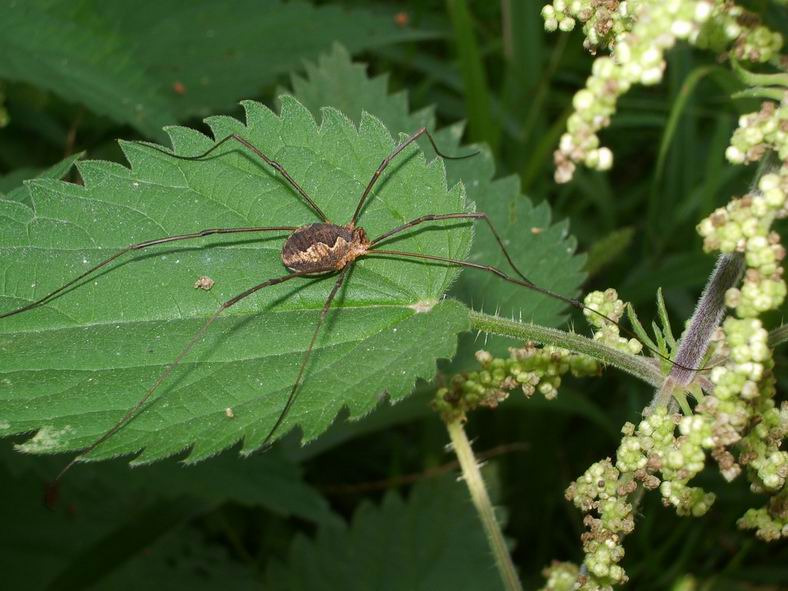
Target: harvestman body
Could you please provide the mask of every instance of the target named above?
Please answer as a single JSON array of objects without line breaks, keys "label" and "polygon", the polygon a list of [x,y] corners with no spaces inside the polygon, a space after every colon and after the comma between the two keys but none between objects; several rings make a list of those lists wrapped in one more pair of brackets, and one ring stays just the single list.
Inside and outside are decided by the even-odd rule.
[{"label": "harvestman body", "polygon": [[281,258],[284,265],[291,271],[323,274],[341,270],[368,251],[370,243],[363,228],[354,228],[350,226],[339,226],[328,223],[317,223],[300,227],[288,237],[282,249]]},{"label": "harvestman body", "polygon": [[[427,128],[421,128],[395,147],[375,171],[360,198],[351,220],[345,226],[331,223],[320,208],[283,167],[241,136],[234,134],[225,137],[204,153],[196,156],[179,156],[153,145],[147,147],[179,159],[202,160],[226,142],[236,141],[277,171],[320,218],[321,222],[298,226],[211,228],[188,234],[164,237],[133,244],[102,261],[71,281],[41,298],[22,307],[0,315],[0,319],[20,313],[46,303],[83,279],[127,253],[162,244],[220,234],[286,231],[291,232],[282,247],[281,260],[290,273],[263,282],[246,290],[223,303],[215,313],[209,317],[145,394],[118,422],[65,467],[57,476],[56,482],[83,456],[88,454],[116,433],[135,417],[145,404],[203,336],[220,314],[240,301],[262,289],[300,277],[323,276],[336,273],[337,278],[322,308],[309,344],[304,352],[297,376],[282,410],[262,445],[269,443],[289,412],[297,396],[307,364],[321,328],[333,301],[354,263],[359,258],[372,255],[422,260],[490,272],[504,280],[559,300],[581,310],[588,310],[617,325],[615,321],[584,305],[578,300],[566,297],[533,284],[519,271],[487,215],[482,212],[466,212],[421,215],[372,239],[356,223],[375,184],[391,161],[407,147],[423,136],[427,137],[436,153],[443,158],[456,159],[471,157],[477,153],[456,157],[442,155]],[[494,266],[434,255],[382,249],[377,246],[392,236],[424,223],[436,220],[484,220],[494,236],[509,265],[519,278],[511,276]],[[645,345],[648,349],[677,366],[681,366]]]}]

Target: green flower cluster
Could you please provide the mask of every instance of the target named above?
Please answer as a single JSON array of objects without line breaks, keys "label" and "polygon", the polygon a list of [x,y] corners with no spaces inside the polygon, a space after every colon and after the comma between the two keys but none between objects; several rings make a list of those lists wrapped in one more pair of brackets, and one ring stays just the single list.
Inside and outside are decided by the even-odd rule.
[{"label": "green flower cluster", "polygon": [[729,161],[735,164],[747,163],[760,160],[767,150],[774,150],[782,161],[788,160],[788,99],[784,99],[779,106],[774,101],[765,101],[759,111],[743,115],[739,118],[738,126],[731,140],[731,144],[726,151],[726,156]]},{"label": "green flower cluster", "polygon": [[[566,498],[587,514],[583,522],[589,530],[582,535],[583,548],[585,553],[584,565],[589,573],[579,588],[585,591],[608,589],[626,582],[628,578],[622,567],[618,564],[624,557],[623,538],[634,529],[633,507],[628,501],[628,496],[633,490],[634,481],[622,479],[620,472],[608,458],[590,466],[585,473],[568,487],[565,494]],[[590,511],[595,511],[599,517],[592,517]]]},{"label": "green flower cluster", "polygon": [[742,252],[748,266],[741,288],[731,288],[726,294],[726,304],[734,309],[738,318],[730,317],[723,324],[728,357],[725,365],[713,368],[710,377],[715,389],[697,407],[698,414],[712,426],[716,445],[712,453],[726,479],[731,480],[739,475],[744,467],[753,491],[773,495],[765,507],[748,511],[738,522],[740,527],[755,529],[757,537],[769,541],[788,536],[788,511],[786,505],[788,470],[788,453],[780,448],[788,432],[788,402],[776,405],[772,353],[768,346],[768,334],[757,316],[781,305],[787,293],[781,264],[785,254],[778,234],[770,230],[774,220],[788,215],[788,111],[784,100],[781,107],[767,102],[759,112],[743,116],[726,153],[731,162],[749,162],[759,160],[769,151],[776,152],[783,164],[778,171],[765,174],[759,180],[757,190],[717,210],[699,224],[698,229],[707,251]]},{"label": "green flower cluster", "polygon": [[734,201],[724,210],[718,210],[698,226],[707,249],[744,252],[748,266],[742,289],[730,289],[725,299],[741,319],[728,318],[724,327],[731,354],[727,364],[712,371],[711,379],[715,386],[714,397],[704,401],[700,409],[720,424],[728,425],[735,433],[730,438],[737,441],[738,462],[726,456],[725,476],[735,476],[740,465],[746,466],[752,489],[757,492],[777,493],[765,508],[749,511],[739,522],[740,527],[753,527],[762,539],[775,539],[775,532],[783,531],[786,522],[784,504],[774,499],[784,498],[788,466],[788,453],[780,449],[782,441],[788,433],[788,405],[776,406],[773,399],[775,392],[771,354],[767,344],[768,335],[756,316],[781,304],[786,294],[781,262],[786,254],[777,234],[769,230],[773,221],[787,215],[788,179],[788,108],[784,100],[781,106],[766,102],[759,112],[743,116],[726,153],[731,162],[749,162],[761,159],[767,151],[773,150],[784,163],[778,172],[763,175],[758,184],[758,192]]},{"label": "green flower cluster", "polygon": [[[552,4],[543,7],[541,14],[545,22],[545,29],[550,32],[560,30],[565,32],[573,30],[578,19],[583,23],[584,41],[584,47],[592,53],[596,53],[597,48],[612,45],[616,37],[631,29],[630,11],[626,6],[622,9],[621,5],[617,2],[602,2],[591,0],[554,0]],[[639,0],[635,0],[632,4],[637,4]]]},{"label": "green flower cluster", "polygon": [[741,288],[731,288],[726,295],[726,304],[735,309],[738,316],[744,318],[753,318],[766,311],[777,308],[787,295],[781,263],[786,254],[778,234],[770,230],[774,219],[788,215],[787,201],[788,193],[788,166],[783,166],[779,172],[763,175],[758,184],[758,191],[732,201],[724,208],[719,208],[697,226],[698,232],[704,239],[704,248],[707,252],[718,250],[725,253],[738,252],[744,253],[748,268]]},{"label": "green flower cluster", "polygon": [[572,30],[578,20],[583,23],[584,45],[594,54],[600,46],[611,49],[611,56],[597,58],[585,87],[576,94],[573,100],[574,112],[568,119],[567,128],[554,155],[556,167],[555,181],[561,183],[570,181],[579,162],[595,170],[607,170],[613,165],[613,154],[608,148],[600,146],[599,131],[609,125],[619,97],[634,84],[653,85],[661,81],[665,67],[664,52],[681,40],[720,52],[731,46],[731,54],[740,59],[759,62],[771,61],[782,47],[782,37],[759,24],[757,19],[729,0],[631,0],[624,2],[605,0],[555,0],[541,10],[546,30]]},{"label": "green flower cluster", "polygon": [[726,36],[736,38],[730,53],[738,60],[756,63],[765,63],[774,59],[779,53],[783,44],[783,39],[780,33],[772,31],[762,24],[757,23],[751,23],[751,15],[740,6],[731,5],[725,15],[724,28]]},{"label": "green flower cluster", "polygon": [[715,443],[710,422],[699,416],[687,416],[680,419],[678,426],[681,435],[671,441],[669,445],[654,451],[653,464],[658,467],[662,477],[660,492],[663,497],[663,503],[667,506],[675,506],[678,515],[701,517],[708,511],[715,499],[714,495],[698,487],[691,487],[686,483],[704,468],[706,455],[704,450],[713,448]]},{"label": "green flower cluster", "polygon": [[627,422],[622,429],[624,435],[617,451],[615,465],[608,459],[595,463],[576,481],[569,486],[565,497],[586,513],[597,512],[598,518],[587,515],[584,522],[590,530],[582,537],[586,556],[584,561],[590,576],[581,589],[608,589],[627,580],[626,574],[617,563],[624,557],[623,538],[634,529],[633,508],[628,499],[641,486],[647,490],[660,489],[665,506],[674,506],[679,515],[701,516],[707,512],[715,500],[714,495],[696,487],[688,486],[688,482],[705,467],[705,450],[714,448],[717,444],[710,422],[701,416],[684,417],[669,414],[666,408],[659,407],[636,426]]},{"label": "green flower cluster", "polygon": [[[714,501],[714,495],[687,485],[688,481],[700,472],[705,464],[705,449],[713,448],[715,444],[710,424],[702,418],[697,416],[685,417],[678,415],[669,415],[665,407],[657,407],[652,414],[641,421],[637,428],[628,422],[621,431],[625,434],[618,449],[616,467],[627,477],[641,483],[647,490],[659,487],[665,506],[674,506],[679,515],[699,516],[706,513]],[[681,436],[674,436],[677,426]]]},{"label": "green flower cluster", "polygon": [[619,299],[617,293],[614,289],[610,288],[603,292],[599,291],[591,292],[583,299],[586,307],[583,311],[586,320],[597,329],[594,333],[594,339],[610,347],[635,355],[640,353],[643,347],[642,343],[635,338],[628,339],[620,336],[619,326],[608,321],[605,317],[618,322],[623,315],[626,307],[623,301]]},{"label": "green flower cluster", "polygon": [[[781,106],[765,106],[760,112],[743,116],[726,156],[733,162],[754,162],[773,149],[784,164],[779,171],[762,176],[756,191],[716,211],[698,226],[706,250],[743,254],[748,267],[742,287],[728,290],[725,304],[735,309],[738,317],[725,320],[718,353],[728,354],[726,363],[715,368],[710,377],[713,394],[703,397],[697,388],[698,404],[694,415],[669,414],[666,406],[657,406],[637,425],[625,424],[615,464],[609,459],[594,464],[567,489],[567,498],[586,514],[587,531],[582,537],[586,555],[583,569],[558,563],[545,572],[550,578],[545,589],[563,589],[565,580],[575,574],[575,588],[586,590],[609,589],[628,580],[619,564],[624,554],[622,539],[634,528],[632,500],[636,490],[660,490],[664,505],[674,508],[679,515],[700,516],[709,511],[715,495],[688,484],[705,466],[707,453],[716,460],[725,479],[732,480],[745,468],[753,491],[773,494],[765,508],[750,510],[739,522],[740,527],[754,528],[763,540],[788,536],[788,453],[780,449],[788,430],[788,402],[779,407],[774,402],[775,386],[767,334],[756,316],[781,304],[786,295],[782,264],[785,253],[777,234],[770,230],[775,219],[788,215],[788,93]],[[634,84],[657,84],[665,69],[664,52],[680,40],[740,59],[761,63],[777,59],[783,37],[762,26],[756,18],[729,0],[556,0],[542,10],[546,30],[570,30],[582,21],[586,49],[610,48],[611,56],[597,59],[585,88],[574,95],[573,112],[555,155],[557,183],[570,180],[578,163],[600,170],[612,166],[612,153],[601,145],[597,133],[609,124],[619,97]],[[588,310],[585,316],[599,329],[594,338],[621,349],[641,345],[619,337],[618,328]],[[598,292],[587,297],[586,304],[595,311],[618,320],[624,311],[614,292]]]},{"label": "green flower cluster", "polygon": [[[710,378],[714,385],[713,396],[706,397],[697,408],[698,413],[712,424],[719,447],[713,453],[727,479],[732,481],[741,471],[741,466],[745,466],[752,491],[774,495],[763,509],[750,509],[739,522],[739,527],[756,529],[756,534],[759,538],[769,541],[788,535],[788,512],[785,501],[788,490],[788,453],[780,448],[788,432],[788,401],[779,406],[775,404],[775,380],[772,374],[773,361],[767,345],[768,334],[758,319],[742,319],[728,318],[723,326],[730,351],[728,363],[712,370]],[[736,456],[721,447],[734,444]]]},{"label": "green flower cluster", "polygon": [[711,2],[653,2],[643,1],[617,5],[625,10],[611,10],[596,0],[581,0],[569,2],[555,0],[551,6],[546,6],[542,12],[548,31],[554,23],[565,30],[573,27],[575,18],[585,22],[586,46],[594,49],[600,45],[606,45],[614,51],[611,57],[597,58],[585,88],[577,93],[573,100],[574,111],[567,123],[567,131],[561,138],[559,147],[554,156],[556,167],[555,180],[560,183],[571,180],[577,163],[582,162],[585,166],[598,170],[607,170],[612,166],[613,154],[607,147],[601,147],[597,132],[609,125],[611,116],[615,113],[618,98],[634,84],[652,85],[661,81],[665,66],[664,51],[674,45],[677,38],[685,39],[698,31],[711,12]]},{"label": "green flower cluster", "polygon": [[762,386],[765,376],[770,382],[772,364],[771,353],[767,345],[768,334],[758,319],[738,319],[730,317],[724,322],[723,326],[729,351],[728,362],[713,369],[709,378],[714,385],[714,396],[704,399],[697,409],[704,414],[718,418],[720,425],[726,425],[734,431],[728,436],[720,435],[723,445],[729,445],[739,440],[738,434],[746,430],[753,418],[754,407],[750,404],[761,396]]},{"label": "green flower cluster", "polygon": [[788,538],[788,489],[785,489],[778,494],[772,497],[766,507],[758,509],[749,509],[742,518],[738,520],[737,525],[743,529],[755,529],[757,536],[765,541],[776,541],[782,538]]},{"label": "green flower cluster", "polygon": [[601,368],[597,361],[590,357],[553,346],[538,347],[531,342],[520,348],[509,348],[509,358],[495,358],[487,351],[478,351],[475,356],[481,367],[478,371],[455,374],[446,387],[439,388],[433,401],[433,406],[442,416],[446,422],[465,419],[468,412],[479,407],[495,408],[501,402],[507,398],[512,390],[519,389],[528,397],[538,392],[548,399],[554,399],[557,395],[562,375],[570,371],[576,376],[598,375]]},{"label": "green flower cluster", "polygon": [[540,591],[574,591],[577,589],[576,584],[581,576],[579,567],[573,563],[555,561],[550,565],[542,570],[542,574],[546,580],[545,584]]},{"label": "green flower cluster", "polygon": [[776,407],[772,399],[761,400],[757,409],[759,420],[756,426],[743,437],[740,446],[740,462],[744,464],[750,473],[751,488],[754,492],[767,493],[774,493],[786,489],[786,478],[788,478],[788,452],[781,450],[782,441],[788,433],[788,404],[784,404],[780,407]]}]

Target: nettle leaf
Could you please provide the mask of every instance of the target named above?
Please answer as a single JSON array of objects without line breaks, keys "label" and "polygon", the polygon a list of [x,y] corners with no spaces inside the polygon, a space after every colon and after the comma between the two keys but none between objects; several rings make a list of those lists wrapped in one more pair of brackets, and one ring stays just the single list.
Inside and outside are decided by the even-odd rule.
[{"label": "nettle leaf", "polygon": [[[20,450],[30,452],[52,452],[86,448],[135,404],[219,304],[262,281],[287,274],[279,258],[285,232],[256,236],[238,234],[159,246],[130,255],[41,308],[0,320],[0,426],[6,435],[40,429]],[[43,178],[28,183],[32,206],[0,200],[0,310],[11,310],[42,296],[130,243],[213,227],[301,225],[319,220],[281,176],[232,142],[201,161],[183,161],[139,144],[122,144],[131,168],[107,162],[79,162],[84,187]],[[264,290],[232,307],[214,325],[139,416],[89,455],[96,459],[143,450],[136,462],[147,462],[190,449],[188,461],[196,461],[240,442],[243,453],[259,449],[283,407],[333,278],[296,279]],[[307,441],[320,435],[345,405],[353,419],[372,411],[385,393],[394,402],[409,394],[417,378],[432,378],[436,359],[453,356],[458,333],[468,328],[467,308],[441,298],[457,275],[457,268],[372,256],[358,262],[340,293],[316,344],[298,400],[276,435],[280,436],[298,425]],[[301,103],[285,98],[280,117],[258,103],[245,102],[247,125],[226,116],[207,120],[216,139],[237,132],[279,161],[336,223],[347,223],[369,178],[396,142],[378,119],[365,115],[357,130],[337,109],[324,109],[319,126]],[[385,171],[359,221],[372,237],[421,214],[468,210],[462,185],[447,187],[443,163],[431,156],[428,162],[415,146],[405,152]],[[414,231],[396,245],[401,250],[464,258],[471,246],[471,225],[453,223],[445,230]],[[167,129],[177,153],[194,156],[213,146],[213,140],[195,131],[179,127]],[[192,287],[201,275],[217,282],[209,292]]]},{"label": "nettle leaf", "polygon": [[292,546],[287,566],[273,563],[268,569],[265,589],[296,591],[363,590],[374,589],[382,591],[406,589],[413,590],[491,590],[503,588],[498,572],[493,566],[489,548],[465,488],[453,478],[445,477],[421,482],[415,486],[407,500],[392,492],[386,495],[379,507],[366,502],[357,510],[348,528],[322,527],[313,541],[299,536]]},{"label": "nettle leaf", "polygon": [[[481,146],[479,155],[470,159],[446,162],[449,183],[463,182],[469,198],[474,201],[478,210],[486,212],[501,235],[518,266],[535,284],[568,296],[577,295],[584,276],[582,270],[586,256],[575,254],[577,242],[568,232],[568,222],[553,223],[549,205],[544,202],[536,206],[520,192],[519,180],[514,176],[496,179],[495,161],[486,147]],[[386,76],[369,78],[363,65],[352,63],[350,54],[341,45],[335,45],[330,53],[321,56],[317,64],[306,64],[306,77],[294,76],[292,82],[295,96],[316,114],[321,104],[333,104],[357,122],[365,111],[380,118],[390,130],[411,132],[420,127],[435,129],[436,123],[432,108],[410,113],[406,93],[388,94]],[[472,307],[548,326],[558,326],[566,320],[566,304],[562,302],[502,281],[489,273],[464,271],[453,293]],[[474,243],[469,259],[475,262],[494,265],[506,271],[511,272],[493,236],[480,221],[476,226]],[[462,126],[455,125],[436,132],[435,137],[442,151],[450,155],[468,153],[476,148],[460,145]],[[428,142],[424,141],[420,145],[426,154],[434,152]],[[469,338],[468,349],[479,349]]]}]

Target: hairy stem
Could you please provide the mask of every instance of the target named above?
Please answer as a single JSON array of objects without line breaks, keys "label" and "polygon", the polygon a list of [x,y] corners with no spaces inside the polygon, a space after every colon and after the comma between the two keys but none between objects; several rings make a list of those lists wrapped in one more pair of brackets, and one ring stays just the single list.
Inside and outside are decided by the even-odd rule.
[{"label": "hairy stem", "polygon": [[478,312],[470,311],[471,329],[498,335],[507,336],[523,341],[531,341],[560,347],[576,352],[588,355],[603,363],[625,371],[654,387],[660,388],[665,380],[658,366],[647,358],[630,354],[610,347],[581,335],[528,323],[524,323]]},{"label": "hairy stem", "polygon": [[682,337],[675,359],[677,363],[672,369],[668,378],[657,391],[649,406],[650,409],[668,405],[672,399],[674,389],[686,387],[698,374],[683,368],[688,367],[700,367],[707,350],[712,335],[720,323],[726,311],[725,300],[726,291],[737,284],[744,270],[745,264],[743,255],[739,253],[732,254],[723,254],[718,257],[717,264],[708,281],[697,304],[688,326]]},{"label": "hairy stem", "polygon": [[486,488],[477,462],[472,450],[461,421],[457,420],[446,423],[453,447],[461,468],[464,480],[469,490],[472,500],[481,520],[500,575],[507,591],[522,591],[522,587],[513,564],[501,530],[495,516],[493,507]]}]

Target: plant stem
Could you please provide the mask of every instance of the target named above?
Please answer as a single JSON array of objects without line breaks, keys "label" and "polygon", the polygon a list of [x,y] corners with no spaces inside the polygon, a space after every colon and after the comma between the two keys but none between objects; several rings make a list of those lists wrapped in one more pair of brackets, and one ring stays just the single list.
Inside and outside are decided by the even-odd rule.
[{"label": "plant stem", "polygon": [[725,294],[727,290],[737,284],[743,272],[745,265],[744,257],[739,253],[719,255],[716,266],[709,279],[697,304],[688,326],[681,339],[675,359],[676,364],[672,369],[668,378],[658,390],[649,406],[650,409],[668,405],[672,399],[674,388],[684,388],[696,378],[696,372],[684,368],[700,368],[712,336],[719,325],[726,311]]},{"label": "plant stem", "polygon": [[511,337],[523,341],[531,341],[560,347],[590,356],[605,364],[618,368],[629,373],[654,387],[660,388],[665,380],[658,366],[645,357],[633,355],[610,347],[581,335],[528,323],[524,323],[478,312],[470,311],[471,328],[488,333]]},{"label": "plant stem", "polygon": [[522,591],[522,587],[516,572],[500,528],[495,516],[494,511],[477,462],[472,450],[461,421],[456,420],[447,423],[447,427],[455,453],[461,467],[464,480],[469,490],[474,505],[480,517],[501,578],[507,591]]}]

